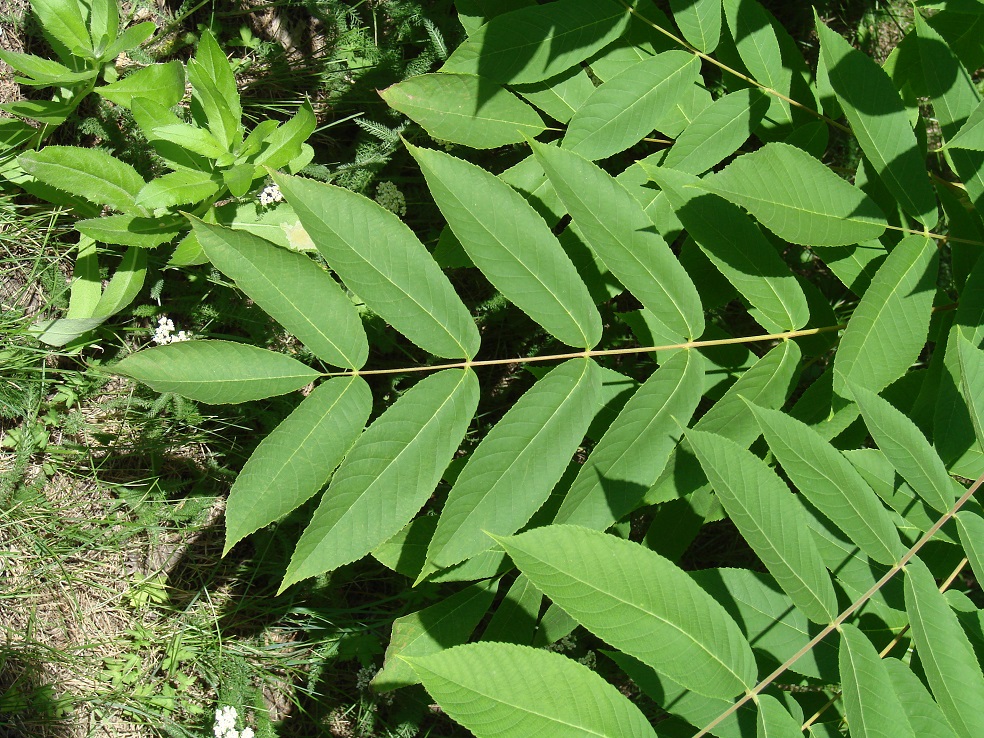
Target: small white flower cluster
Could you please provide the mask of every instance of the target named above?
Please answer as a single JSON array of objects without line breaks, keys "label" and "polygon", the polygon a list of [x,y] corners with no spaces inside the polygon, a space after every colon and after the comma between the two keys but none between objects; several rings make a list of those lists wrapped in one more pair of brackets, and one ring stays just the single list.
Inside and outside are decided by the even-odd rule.
[{"label": "small white flower cluster", "polygon": [[235,728],[238,716],[236,709],[230,706],[225,706],[215,711],[215,719],[213,730],[215,738],[254,738],[254,732],[252,728],[246,727],[240,731]]},{"label": "small white flower cluster", "polygon": [[376,202],[384,208],[400,216],[405,216],[407,211],[405,197],[393,182],[387,181],[383,181],[378,184],[375,198]]},{"label": "small white flower cluster", "polygon": [[262,206],[268,206],[283,201],[284,197],[278,185],[274,184],[265,187],[259,194],[259,201]]},{"label": "small white flower cluster", "polygon": [[192,336],[192,334],[183,330],[174,334],[175,328],[173,321],[169,318],[164,316],[159,319],[153,338],[155,343],[162,345],[189,340]]}]

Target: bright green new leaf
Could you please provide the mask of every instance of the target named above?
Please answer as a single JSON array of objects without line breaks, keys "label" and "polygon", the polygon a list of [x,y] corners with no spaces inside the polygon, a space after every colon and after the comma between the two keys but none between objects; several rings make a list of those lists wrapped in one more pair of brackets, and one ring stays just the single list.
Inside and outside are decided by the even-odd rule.
[{"label": "bright green new leaf", "polygon": [[984,519],[974,512],[969,510],[964,510],[956,514],[956,521],[961,544],[976,578],[984,581]]},{"label": "bright green new leaf", "polygon": [[180,216],[157,218],[152,218],[129,215],[111,215],[98,218],[87,219],[76,222],[75,227],[81,233],[101,243],[122,245],[148,249],[153,248],[170,241],[180,232],[184,223]]},{"label": "bright green new leaf", "polygon": [[473,371],[448,369],[428,376],[402,395],[360,436],[339,467],[310,523],[298,541],[280,589],[359,559],[402,529],[420,509],[432,493],[463,437],[477,405],[479,387]]},{"label": "bright green new leaf", "polygon": [[113,371],[143,382],[158,392],[172,392],[207,404],[234,404],[284,394],[305,386],[319,377],[320,373],[283,354],[244,344],[215,340],[191,340],[142,350],[127,357],[112,367]]},{"label": "bright green new leaf", "polygon": [[266,166],[275,169],[286,167],[302,154],[304,142],[315,132],[317,120],[310,103],[306,100],[297,110],[292,118],[272,131],[263,141],[264,147],[252,162],[257,168],[254,172],[254,177],[262,176],[263,172],[259,167]]},{"label": "bright green new leaf", "polygon": [[845,533],[869,557],[888,566],[896,563],[905,552],[892,518],[873,491],[847,459],[813,428],[780,411],[762,408],[750,404],[770,448],[795,486],[806,499]]},{"label": "bright green new leaf", "polygon": [[581,468],[555,518],[555,522],[576,524],[603,530],[624,517],[639,505],[646,492],[659,476],[681,435],[679,424],[686,424],[693,414],[702,395],[705,361],[696,350],[678,352],[652,374],[628,401]]},{"label": "bright green new leaf", "polygon": [[662,166],[696,175],[700,175],[738,150],[749,138],[768,108],[768,99],[765,94],[753,88],[733,92],[718,99],[711,105],[699,112],[676,140],[662,162]]},{"label": "bright green new leaf", "polygon": [[173,123],[153,128],[152,135],[153,139],[168,141],[199,155],[212,159],[218,159],[229,154],[228,149],[207,129],[184,123]]},{"label": "bright green new leaf", "polygon": [[159,208],[168,208],[183,204],[196,203],[206,200],[219,190],[219,186],[210,172],[200,172],[189,170],[180,170],[165,174],[152,180],[141,189],[136,198],[137,205],[153,210]]},{"label": "bright green new leaf", "polygon": [[870,640],[853,625],[843,624],[840,629],[841,637],[839,659],[843,702],[851,734],[870,738],[916,738],[893,686],[886,668]]},{"label": "bright green new leaf", "polygon": [[160,64],[154,64],[140,69],[113,83],[95,88],[99,95],[121,106],[129,108],[133,99],[140,97],[149,98],[168,108],[176,106],[183,96],[185,79],[184,68],[180,62],[173,61]]},{"label": "bright green new leaf", "polygon": [[481,80],[475,75],[435,73],[415,76],[383,90],[379,94],[391,107],[403,113],[422,126],[432,137],[478,149],[493,148],[523,141],[525,137],[534,137],[545,130],[545,125],[535,110],[520,100],[512,93],[490,80]]},{"label": "bright green new leaf", "polygon": [[907,416],[878,395],[856,384],[850,384],[848,390],[859,407],[867,427],[878,446],[898,472],[923,500],[940,513],[948,511],[954,502],[954,482],[949,476],[942,461],[923,434]]},{"label": "bright green new leaf", "polygon": [[426,689],[448,715],[479,738],[624,738],[656,738],[656,734],[641,711],[621,693],[590,669],[560,654],[513,644],[482,642],[455,647],[427,657],[407,659]]},{"label": "bright green new leaf", "polygon": [[813,246],[832,246],[852,244],[877,237],[885,231],[885,217],[877,205],[862,191],[846,182],[820,162],[799,148],[780,143],[769,143],[756,151],[739,157],[721,172],[700,180],[703,187],[747,209],[765,226],[782,238],[794,243]]},{"label": "bright green new leaf", "polygon": [[642,207],[626,188],[596,165],[577,154],[560,148],[532,143],[533,151],[584,238],[608,268],[661,322],[684,338],[694,340],[704,332],[704,320],[700,299],[692,281],[658,232]]},{"label": "bright green new leaf", "polygon": [[534,5],[497,16],[471,34],[450,56],[441,71],[480,75],[501,84],[516,84],[538,82],[555,76],[575,66],[620,36],[629,23],[630,15],[627,9],[612,0],[561,0],[547,5]]},{"label": "bright green new leaf", "polygon": [[567,123],[594,91],[595,87],[585,70],[577,66],[555,77],[533,84],[512,86],[515,92],[554,119],[562,123]]},{"label": "bright green new leaf", "polygon": [[544,502],[565,471],[571,458],[583,440],[587,428],[598,408],[601,383],[598,367],[589,359],[574,359],[561,364],[533,385],[489,432],[469,459],[449,494],[428,551],[428,561],[437,568],[445,568],[490,548],[493,544],[486,532],[508,536],[520,529]]},{"label": "bright green new leaf", "polygon": [[19,157],[18,161],[25,170],[44,183],[98,205],[107,205],[121,212],[132,214],[144,214],[135,206],[135,198],[145,182],[134,168],[100,149],[50,145],[39,151],[26,152]]},{"label": "bright green new leaf", "polygon": [[477,166],[439,151],[408,146],[420,166],[431,192],[455,235],[473,262],[500,292],[559,340],[573,347],[592,348],[601,338],[601,319],[580,276],[543,219],[522,196],[497,177]]},{"label": "bright green new leaf", "polygon": [[932,240],[918,235],[911,235],[902,240],[884,261],[849,320],[834,359],[834,391],[847,398],[849,381],[877,393],[903,375],[915,361],[925,345],[936,291],[938,252]]},{"label": "bright green new leaf", "polygon": [[704,253],[718,269],[753,306],[752,315],[768,331],[775,333],[802,328],[809,320],[810,315],[806,297],[799,283],[780,256],[751,219],[736,206],[722,198],[699,189],[699,177],[643,163],[643,168],[665,193],[687,231]]},{"label": "bright green new leaf", "polygon": [[637,143],[661,123],[671,110],[674,102],[686,88],[694,83],[699,73],[699,63],[696,57],[684,51],[668,51],[635,64],[598,87],[578,110],[570,121],[562,146],[591,160],[607,158]]},{"label": "bright green new leaf", "polygon": [[258,236],[194,219],[192,225],[201,245],[209,259],[217,268],[234,281],[257,304],[321,359],[337,366],[357,369],[363,366],[368,356],[368,341],[355,306],[330,275],[307,256],[276,247]]},{"label": "bright green new leaf", "polygon": [[938,205],[905,106],[888,75],[872,58],[851,46],[841,35],[829,29],[816,16],[816,29],[821,42],[821,52],[831,85],[849,122],[860,147],[880,179],[906,212],[931,229],[938,222]]},{"label": "bright green new leaf", "polygon": [[63,46],[65,51],[81,54],[92,53],[92,41],[82,13],[83,5],[73,0],[31,0],[31,8],[40,21],[45,34]]},{"label": "bright green new leaf", "polygon": [[[196,58],[187,63],[187,75],[192,87],[192,114],[196,124],[203,128],[207,127],[225,149],[231,151],[240,143],[244,129],[241,124],[241,112],[238,93],[234,88],[235,101],[227,99],[219,90],[216,82],[212,77],[211,65],[203,63]],[[199,45],[199,51],[207,48],[207,44]],[[213,61],[209,54],[206,61]]]},{"label": "bright green new leaf", "polygon": [[882,661],[914,734],[919,738],[957,738],[946,719],[943,713],[922,681],[904,664],[896,658],[889,657]]},{"label": "bright green new leaf", "polygon": [[597,531],[571,525],[550,525],[498,540],[515,564],[544,594],[595,635],[697,693],[729,699],[755,684],[756,666],[751,649],[732,617],[675,564],[641,545]]},{"label": "bright green new leaf", "polygon": [[794,719],[778,699],[766,694],[758,695],[757,738],[802,738],[802,732],[799,721]]},{"label": "bright green new leaf", "polygon": [[378,693],[419,683],[420,679],[405,659],[427,656],[464,643],[491,606],[497,590],[498,580],[488,580],[469,585],[453,595],[419,611],[397,618],[393,623],[391,635],[385,654],[383,667],[372,680],[372,686]]},{"label": "bright green new leaf", "polygon": [[372,406],[371,392],[365,381],[357,377],[338,377],[317,386],[277,428],[262,440],[246,463],[231,489],[225,511],[226,535],[223,555],[246,536],[289,513],[319,491],[364,427]]},{"label": "bright green new leaf", "polygon": [[721,436],[691,429],[686,436],[725,510],[782,589],[786,592],[800,610],[814,622],[825,624],[833,620],[837,613],[836,595],[821,557],[810,535],[802,508],[787,486],[765,462],[737,444]]},{"label": "bright green new leaf", "polygon": [[962,738],[978,738],[984,734],[984,712],[978,708],[984,703],[984,675],[968,638],[925,564],[916,557],[906,565],[905,590],[906,611],[909,615],[912,635],[927,680],[939,705],[954,731]]},{"label": "bright green new leaf", "polygon": [[156,30],[156,25],[149,20],[129,27],[121,34],[102,52],[101,56],[104,61],[113,61],[122,53],[137,47],[153,35]]},{"label": "bright green new leaf", "polygon": [[345,189],[309,180],[275,174],[274,178],[305,229],[332,269],[370,308],[420,347],[436,355],[448,358],[472,358],[478,350],[480,339],[476,326],[446,277],[414,234],[398,217],[367,198]]},{"label": "bright green new leaf", "polygon": [[722,13],[721,0],[670,0],[670,4],[673,14],[673,18],[686,40],[697,49],[705,53],[711,53],[718,46],[722,25]]},{"label": "bright green new leaf", "polygon": [[119,11],[116,0],[89,0],[89,27],[93,43],[93,47],[97,54],[101,54],[118,35],[120,22]]}]

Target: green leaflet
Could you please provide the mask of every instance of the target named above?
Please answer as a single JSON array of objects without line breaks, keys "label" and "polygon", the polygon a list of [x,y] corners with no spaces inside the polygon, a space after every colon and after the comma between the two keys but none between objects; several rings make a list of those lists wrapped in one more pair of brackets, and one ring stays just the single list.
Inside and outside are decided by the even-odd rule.
[{"label": "green leaflet", "polygon": [[699,297],[693,283],[636,199],[617,181],[601,169],[577,154],[558,148],[532,143],[533,151],[581,233],[609,270],[664,324],[682,337],[692,340],[701,335],[704,329],[703,313]]},{"label": "green leaflet", "polygon": [[640,710],[617,690],[588,668],[559,654],[512,644],[482,642],[455,647],[424,658],[409,659],[410,664],[428,691],[449,716],[464,726],[478,738],[529,738],[534,735],[549,738],[656,738],[656,734]]},{"label": "green leaflet", "polygon": [[843,700],[847,718],[852,734],[873,738],[916,738],[892,684],[888,672],[874,647],[865,635],[853,625],[843,624],[840,628],[841,641],[839,658]]},{"label": "green leaflet", "polygon": [[184,221],[179,216],[175,217],[150,218],[130,215],[109,215],[101,217],[77,221],[74,226],[82,234],[102,243],[123,245],[146,249],[150,249],[171,241],[181,231]]},{"label": "green leaflet", "polygon": [[432,194],[458,240],[473,262],[501,293],[559,340],[573,347],[592,348],[601,338],[601,319],[584,284],[554,235],[543,220],[522,196],[497,177],[474,165],[438,151],[406,145],[420,166]]},{"label": "green leaflet", "polygon": [[843,37],[826,27],[816,16],[816,29],[821,42],[821,52],[830,83],[865,155],[880,179],[907,213],[930,229],[938,222],[938,205],[926,172],[924,157],[920,151],[903,102],[886,72],[870,57],[854,48]]},{"label": "green leaflet", "polygon": [[537,626],[537,622],[543,599],[542,594],[525,575],[520,574],[513,582],[506,596],[499,604],[487,627],[482,634],[482,640],[515,643],[522,645],[531,645]]},{"label": "green leaflet", "polygon": [[686,436],[725,510],[777,582],[806,616],[816,623],[826,624],[836,617],[837,608],[835,592],[816,546],[808,533],[805,516],[800,505],[783,481],[761,460],[728,438],[691,429]]},{"label": "green leaflet", "polygon": [[293,510],[319,491],[364,427],[372,406],[371,392],[365,381],[357,377],[339,377],[317,386],[277,428],[259,443],[232,486],[225,510],[226,534],[223,556],[243,538]]},{"label": "green leaflet", "polygon": [[731,616],[672,562],[638,544],[578,526],[550,525],[508,538],[496,539],[518,567],[542,592],[595,635],[697,693],[729,699],[755,683],[755,661],[749,645]]},{"label": "green leaflet", "polygon": [[514,91],[548,115],[562,123],[567,123],[596,89],[584,69],[577,66],[553,78],[527,85],[518,85],[513,87]]},{"label": "green leaflet", "polygon": [[571,118],[562,146],[591,160],[607,158],[635,144],[655,128],[659,128],[662,120],[668,116],[674,102],[687,87],[693,85],[699,75],[699,63],[696,57],[684,51],[667,51],[639,62],[599,86]]},{"label": "green leaflet", "polygon": [[462,439],[476,407],[479,393],[478,383],[472,370],[449,370],[434,373],[416,384],[393,404],[360,436],[336,472],[315,514],[297,544],[280,589],[359,559],[384,542],[407,524],[432,493]]},{"label": "green leaflet", "polygon": [[907,416],[876,394],[860,386],[851,384],[849,390],[860,409],[866,425],[876,443],[895,468],[919,496],[938,512],[945,513],[954,504],[954,483],[949,476],[943,463],[923,434]]},{"label": "green leaflet", "polygon": [[847,396],[849,383],[859,384],[874,392],[880,391],[905,373],[918,356],[926,341],[935,293],[938,256],[934,243],[924,236],[912,235],[902,240],[883,262],[848,323],[834,359],[834,390],[841,396]]},{"label": "green leaflet", "polygon": [[320,373],[283,354],[243,344],[216,340],[193,340],[146,349],[132,354],[113,366],[113,371],[143,382],[158,392],[171,392],[209,404],[233,404],[284,394],[300,388],[320,377]]},{"label": "green leaflet", "polygon": [[321,359],[336,366],[357,369],[363,366],[368,356],[368,341],[355,306],[329,274],[308,257],[279,248],[253,234],[192,219],[193,229],[210,261],[265,311]]},{"label": "green leaflet", "polygon": [[134,98],[142,97],[151,99],[167,108],[177,105],[184,93],[185,74],[182,64],[176,60],[171,62],[154,64],[136,71],[117,81],[110,84],[96,87],[96,92],[103,97],[121,106],[129,108]]},{"label": "green leaflet", "polygon": [[374,691],[383,692],[421,682],[419,677],[406,659],[423,657],[466,642],[474,629],[490,607],[495,596],[499,580],[490,580],[469,585],[457,593],[419,611],[397,618],[393,623],[392,631],[385,655],[383,667],[372,680]]},{"label": "green leaflet", "polygon": [[754,88],[737,91],[721,97],[697,114],[676,140],[662,162],[662,166],[696,175],[700,175],[735,152],[746,142],[765,114],[768,107],[767,95]]},{"label": "green leaflet", "polygon": [[956,521],[961,544],[976,577],[980,579],[984,578],[984,520],[977,514],[969,510],[964,510],[956,514]]},{"label": "green leaflet", "polygon": [[780,143],[769,143],[756,151],[739,157],[722,171],[700,180],[702,187],[747,209],[765,226],[782,238],[794,243],[813,246],[834,246],[851,244],[878,237],[885,229],[885,217],[876,204],[859,189],[847,183],[810,155],[795,147]]},{"label": "green leaflet", "polygon": [[950,473],[955,473],[968,478],[975,478],[984,472],[984,440],[979,432],[984,406],[984,397],[980,396],[984,386],[984,364],[979,350],[965,337],[967,329],[955,324],[950,331],[945,351],[943,375],[941,379],[934,418],[933,438],[935,447]]},{"label": "green leaflet", "polygon": [[38,151],[25,152],[18,159],[20,165],[42,182],[58,189],[83,198],[98,205],[107,205],[123,213],[144,214],[135,204],[135,198],[145,182],[133,167],[113,157],[103,150],[66,146],[49,145]]},{"label": "green leaflet", "polygon": [[795,486],[805,498],[845,533],[869,557],[888,566],[896,563],[905,552],[891,517],[873,491],[846,458],[811,427],[779,411],[756,407],[750,404],[770,448]]},{"label": "green leaflet", "polygon": [[939,705],[954,731],[962,738],[978,738],[984,734],[984,712],[977,708],[984,703],[984,677],[971,644],[946,600],[937,588],[934,578],[924,563],[914,557],[906,566],[905,589],[906,611],[909,615],[912,635],[927,680]]},{"label": "green leaflet", "polygon": [[960,129],[945,145],[950,148],[961,148],[984,152],[984,102],[982,102],[967,119]]},{"label": "green leaflet", "polygon": [[[724,14],[739,57],[754,79],[774,90],[789,95],[792,79],[792,72],[790,64],[784,64],[779,40],[768,13],[755,0],[723,0]],[[791,113],[788,102],[775,98],[773,105],[780,113],[785,122],[789,121]]]},{"label": "green leaflet", "polygon": [[432,137],[478,149],[491,148],[524,141],[524,137],[534,137],[546,129],[537,112],[520,100],[511,92],[488,80],[482,80],[475,75],[435,73],[416,76],[380,91],[380,96],[393,108],[405,114],[424,128]]},{"label": "green leaflet", "polygon": [[630,398],[583,465],[555,517],[555,522],[576,524],[603,530],[624,517],[640,504],[646,492],[663,470],[671,452],[678,442],[681,434],[679,424],[687,424],[702,396],[705,361],[698,352],[690,350],[677,353],[660,367]]},{"label": "green leaflet", "polygon": [[688,42],[699,50],[705,53],[710,53],[716,48],[720,39],[722,24],[722,15],[721,0],[669,0],[674,20]]},{"label": "green leaflet", "polygon": [[547,5],[537,5],[496,16],[469,36],[449,57],[441,71],[468,74],[476,74],[502,84],[532,83],[551,78],[575,66],[620,36],[627,26],[630,16],[625,8],[612,0],[561,0]]},{"label": "green leaflet", "polygon": [[884,665],[912,731],[919,738],[952,738],[956,736],[939,707],[923,683],[907,666],[897,659],[889,657],[883,660]]},{"label": "green leaflet", "polygon": [[644,169],[666,195],[689,234],[717,268],[753,306],[752,315],[767,331],[775,333],[802,328],[810,319],[806,297],[796,278],[773,247],[750,218],[729,201],[699,189],[699,177],[643,164]]},{"label": "green leaflet", "polygon": [[770,695],[758,695],[757,738],[801,738],[802,732],[799,721],[794,719],[778,700]]},{"label": "green leaflet", "polygon": [[510,535],[520,529],[544,502],[565,471],[598,407],[601,388],[600,371],[591,359],[573,359],[560,365],[534,384],[489,432],[469,459],[450,492],[428,550],[428,562],[438,568],[446,568],[493,546],[487,534]]},{"label": "green leaflet", "polygon": [[454,4],[457,11],[459,20],[469,36],[494,17],[514,10],[536,4],[534,0],[457,0]]},{"label": "green leaflet", "polygon": [[136,198],[136,205],[153,210],[159,208],[169,208],[177,205],[202,202],[219,191],[219,184],[213,179],[211,172],[200,172],[189,170],[179,170],[157,177],[142,187]]},{"label": "green leaflet", "polygon": [[330,266],[341,278],[370,308],[421,348],[446,358],[472,358],[478,350],[480,339],[476,326],[446,277],[414,234],[398,217],[367,198],[339,187],[274,173],[274,178],[309,235]]}]

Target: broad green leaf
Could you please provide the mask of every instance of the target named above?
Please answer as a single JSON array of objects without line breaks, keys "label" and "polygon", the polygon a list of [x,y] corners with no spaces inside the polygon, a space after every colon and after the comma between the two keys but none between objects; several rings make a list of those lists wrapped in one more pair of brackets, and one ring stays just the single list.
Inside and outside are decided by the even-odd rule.
[{"label": "broad green leaf", "polygon": [[538,113],[510,92],[493,82],[472,75],[435,73],[415,76],[383,90],[379,93],[389,106],[403,113],[419,124],[434,138],[479,149],[492,148],[523,141],[525,137],[534,137],[546,129]]},{"label": "broad green leaf", "polygon": [[887,670],[875,648],[865,635],[853,625],[843,624],[840,628],[840,645],[839,658],[843,700],[848,723],[852,734],[869,738],[916,738],[893,686]]},{"label": "broad green leaf", "polygon": [[555,522],[576,524],[603,530],[624,517],[640,504],[646,492],[659,476],[681,435],[679,424],[686,424],[695,411],[702,394],[705,362],[698,352],[690,350],[677,353],[665,363],[633,394],[581,468],[555,518]]},{"label": "broad green leaf", "polygon": [[918,558],[914,558],[906,565],[905,590],[906,611],[909,615],[912,635],[926,679],[939,705],[954,731],[962,738],[978,738],[984,734],[984,712],[978,708],[984,703],[984,677],[971,644],[944,596],[940,592],[930,571]]},{"label": "broad green leaf", "polygon": [[757,738],[801,738],[802,732],[799,721],[793,718],[779,700],[769,694],[758,695],[757,701],[758,705]]},{"label": "broad green leaf", "polygon": [[770,448],[795,486],[804,497],[837,526],[870,558],[887,565],[895,564],[905,552],[891,517],[873,491],[847,459],[814,429],[782,412],[749,405],[761,427]]},{"label": "broad green leaf", "polygon": [[588,668],[560,654],[513,644],[482,642],[455,647],[424,658],[408,659],[426,689],[448,715],[479,738],[529,738],[533,736],[575,738],[656,738],[656,734],[641,711],[617,690]]},{"label": "broad green leaf", "polygon": [[673,18],[686,40],[697,49],[705,53],[711,53],[718,46],[722,25],[722,13],[721,0],[670,0],[670,6],[673,12]]},{"label": "broad green leaf", "polygon": [[859,384],[874,392],[880,391],[905,373],[918,357],[926,341],[936,288],[938,261],[937,249],[931,239],[913,234],[902,240],[884,261],[851,317],[842,337],[834,359],[834,391],[847,398],[847,383]]},{"label": "broad green leaf", "polygon": [[562,146],[591,160],[603,159],[622,151],[638,142],[660,124],[684,89],[694,83],[699,73],[699,63],[696,57],[684,51],[668,51],[635,64],[598,87],[571,118]]},{"label": "broad green leaf", "polygon": [[567,123],[594,91],[595,87],[585,70],[579,67],[573,68],[553,78],[526,85],[513,86],[514,91],[551,117],[562,123]]},{"label": "broad green leaf", "polygon": [[769,143],[756,151],[739,157],[721,172],[701,180],[702,187],[747,209],[765,226],[782,238],[794,243],[813,246],[834,246],[851,244],[878,237],[885,229],[885,217],[876,204],[859,189],[846,182],[816,159],[796,147],[780,143]]},{"label": "broad green leaf", "polygon": [[171,241],[181,230],[184,223],[180,217],[151,218],[129,215],[111,215],[98,218],[87,219],[76,222],[75,227],[81,233],[101,243],[123,245],[149,249]]},{"label": "broad green leaf", "polygon": [[94,316],[96,306],[100,299],[102,288],[97,245],[93,239],[87,237],[83,234],[80,238],[77,247],[77,252],[73,269],[68,309],[66,313],[66,318],[71,319],[88,318]]},{"label": "broad green leaf", "polygon": [[720,98],[699,113],[676,140],[663,161],[661,166],[696,175],[700,175],[738,150],[749,138],[768,108],[768,98],[756,88],[735,91]]},{"label": "broad green leaf", "polygon": [[75,71],[55,61],[29,54],[0,49],[0,58],[16,71],[29,76],[25,77],[15,77],[14,81],[20,84],[37,87],[60,86],[66,87],[96,76],[98,70]]},{"label": "broad green leaf", "polygon": [[599,404],[600,373],[591,359],[574,359],[561,364],[533,385],[489,432],[473,453],[450,492],[428,552],[429,563],[438,568],[445,568],[490,548],[493,542],[486,534],[510,535],[520,529],[544,502],[565,471],[570,459],[581,443]]},{"label": "broad green leaf", "polygon": [[[185,123],[173,123],[153,128],[152,135],[153,139],[168,141],[201,156],[211,159],[217,159],[229,154],[228,149],[208,129]],[[204,168],[201,173],[208,173]]]},{"label": "broad green leaf", "polygon": [[[212,169],[212,164],[207,158],[159,136],[155,131],[162,128],[185,131],[186,126],[195,128],[184,123],[169,109],[150,99],[135,96],[131,102],[130,109],[139,128],[158,154],[174,169],[190,169],[196,171],[206,171]],[[216,140],[215,147],[221,148]]]},{"label": "broad green leaf", "polygon": [[638,202],[620,183],[594,164],[577,154],[558,148],[533,143],[533,151],[584,238],[612,273],[663,323],[682,337],[692,340],[700,336],[704,329],[703,313],[698,294],[691,280]]},{"label": "broad green leaf", "polygon": [[728,699],[754,685],[756,670],[753,653],[731,616],[672,562],[638,544],[597,531],[570,525],[550,525],[498,540],[515,564],[542,592],[595,635],[697,693]]},{"label": "broad green leaf", "polygon": [[878,446],[899,473],[922,499],[941,514],[948,511],[954,502],[954,483],[949,476],[942,461],[923,434],[908,417],[878,395],[853,383],[848,390],[858,405],[867,427]]},{"label": "broad green leaf", "polygon": [[[40,22],[45,34],[63,46],[65,51],[83,53],[92,51],[92,41],[82,13],[84,5],[73,0],[31,0],[31,7]],[[56,51],[60,50],[55,45]]]},{"label": "broad green leaf", "polygon": [[331,276],[308,257],[278,248],[256,235],[193,219],[192,224],[201,245],[209,259],[217,268],[229,277],[258,305],[321,359],[337,366],[357,369],[363,366],[368,356],[368,341],[356,308]]},{"label": "broad green leaf", "polygon": [[47,345],[55,347],[61,347],[87,333],[105,322],[109,316],[74,319],[67,318],[37,321],[28,328],[28,333]]},{"label": "broad green leaf", "polygon": [[136,247],[129,247],[126,252],[100,298],[93,312],[94,317],[108,317],[115,314],[127,306],[136,298],[143,286],[146,277],[148,256],[144,249]]},{"label": "broad green leaf", "polygon": [[[799,652],[815,635],[816,628],[779,588],[769,574],[734,568],[715,568],[690,572],[691,577],[717,601],[721,603],[741,627],[754,651],[767,655],[776,664],[782,663]],[[837,649],[829,640],[823,640],[789,667],[794,672],[818,679],[837,679]]]},{"label": "broad green leaf", "polygon": [[420,679],[405,658],[417,658],[433,654],[466,642],[493,602],[498,584],[497,580],[475,583],[444,599],[419,611],[395,619],[384,659],[384,667],[373,677],[372,686],[378,692],[384,692],[401,687],[419,683]]},{"label": "broad green leaf", "polygon": [[956,514],[956,521],[961,544],[976,578],[984,581],[984,520],[977,514],[969,510],[964,510]]},{"label": "broad green leaf", "polygon": [[287,569],[280,591],[294,583],[355,561],[379,546],[405,526],[432,493],[463,437],[477,405],[479,390],[473,371],[448,369],[431,375],[417,383],[393,404],[360,436],[337,471],[310,523],[301,536]]},{"label": "broad green leaf", "polygon": [[472,34],[492,18],[514,10],[536,4],[534,0],[457,0],[454,4],[458,14],[458,18],[468,35]]},{"label": "broad green leaf", "polygon": [[371,200],[346,189],[309,180],[275,174],[274,178],[311,238],[332,269],[370,308],[420,347],[436,355],[448,358],[472,358],[478,350],[480,339],[476,326],[446,277],[411,230],[395,215]]},{"label": "broad green leaf", "polygon": [[256,167],[248,163],[236,165],[222,171],[222,178],[223,182],[228,188],[231,195],[240,198],[244,197],[251,187],[255,172]]},{"label": "broad green leaf", "polygon": [[686,435],[704,472],[729,516],[780,586],[809,619],[823,625],[833,620],[837,613],[836,595],[819,553],[807,530],[806,517],[799,503],[782,480],[761,460],[731,440],[706,432],[691,430]]},{"label": "broad green leaf", "polygon": [[620,36],[628,25],[630,14],[626,8],[611,0],[562,0],[546,5],[535,5],[496,16],[468,37],[448,59],[441,71],[480,75],[502,84],[532,83],[551,78],[575,66]]},{"label": "broad green leaf", "polygon": [[277,428],[263,439],[251,455],[231,488],[225,511],[226,535],[223,555],[229,552],[236,543],[257,530],[289,513],[319,491],[364,427],[372,406],[371,392],[365,381],[357,377],[338,377],[317,386]]},{"label": "broad green leaf", "polygon": [[799,329],[808,322],[810,315],[806,297],[795,276],[752,220],[735,205],[722,198],[699,189],[699,179],[695,176],[659,167],[651,167],[644,164],[643,168],[665,193],[687,231],[714,265],[753,306],[752,315],[766,330],[774,333]]},{"label": "broad green leaf", "polygon": [[821,42],[821,52],[831,85],[850,124],[852,131],[867,159],[880,179],[907,213],[930,229],[938,222],[938,207],[905,106],[887,73],[868,55],[854,48],[840,34],[829,29],[816,15],[816,29]]},{"label": "broad green leaf", "polygon": [[[783,94],[789,94],[792,77],[792,71],[789,64],[784,64],[779,40],[766,11],[754,0],[723,0],[724,14],[739,57],[754,79],[769,88]],[[782,117],[788,120],[790,116],[789,103],[777,99],[774,107],[781,111]]]},{"label": "broad green leaf", "polygon": [[18,160],[22,167],[39,180],[58,189],[83,198],[98,205],[107,205],[124,213],[141,214],[135,203],[136,196],[145,183],[142,177],[130,166],[100,149],[50,145],[38,151],[25,152]]},{"label": "broad green leaf", "polygon": [[75,109],[73,105],[59,100],[25,100],[0,105],[0,110],[19,116],[54,126],[61,125]]},{"label": "broad green leaf", "polygon": [[945,145],[950,148],[961,148],[984,152],[984,102],[982,102],[967,119],[958,132]]},{"label": "broad green leaf", "polygon": [[149,20],[129,27],[113,41],[101,55],[103,61],[114,61],[122,53],[137,47],[153,35],[156,30],[156,25]]},{"label": "broad green leaf", "polygon": [[[306,100],[297,110],[292,118],[272,131],[263,141],[264,147],[252,162],[257,168],[254,172],[254,177],[262,176],[263,172],[259,167],[266,166],[275,169],[287,167],[298,157],[302,155],[304,143],[316,130],[317,120],[310,103]],[[297,170],[289,168],[292,172]]]},{"label": "broad green leaf", "polygon": [[473,262],[500,292],[559,340],[573,347],[592,348],[601,338],[601,319],[584,284],[554,235],[543,220],[521,195],[495,176],[477,166],[438,151],[407,146],[420,166],[432,195],[459,241]]},{"label": "broad green leaf", "polygon": [[521,574],[513,582],[507,594],[499,604],[488,625],[482,634],[481,640],[514,643],[531,646],[537,626],[537,622],[543,599],[542,594],[525,575]]},{"label": "broad green leaf", "polygon": [[173,61],[168,63],[154,64],[134,72],[119,80],[110,84],[97,87],[96,92],[103,97],[123,107],[130,108],[134,98],[140,97],[149,98],[166,107],[172,107],[178,104],[184,93],[184,69],[180,62]]},{"label": "broad green leaf", "polygon": [[10,149],[16,149],[29,140],[35,135],[36,129],[27,123],[19,120],[5,118],[0,121],[0,155],[4,156],[8,154]]},{"label": "broad green leaf", "polygon": [[882,661],[910,725],[917,738],[955,738],[956,735],[925,685],[907,666],[897,659],[889,657]]},{"label": "broad green leaf", "polygon": [[150,209],[168,208],[183,204],[202,202],[219,191],[219,186],[213,178],[210,172],[197,172],[189,170],[180,170],[165,174],[152,180],[141,189],[136,198],[137,205]]},{"label": "broad green leaf", "polygon": [[249,345],[217,340],[192,340],[143,350],[130,355],[112,367],[113,371],[143,382],[158,392],[171,392],[209,404],[234,404],[284,394],[305,386],[319,377],[320,373],[285,355]]},{"label": "broad green leaf", "polygon": [[879,267],[887,256],[887,251],[877,238],[851,246],[831,247],[823,250],[823,262],[845,286],[857,295],[862,296],[869,286]]}]

